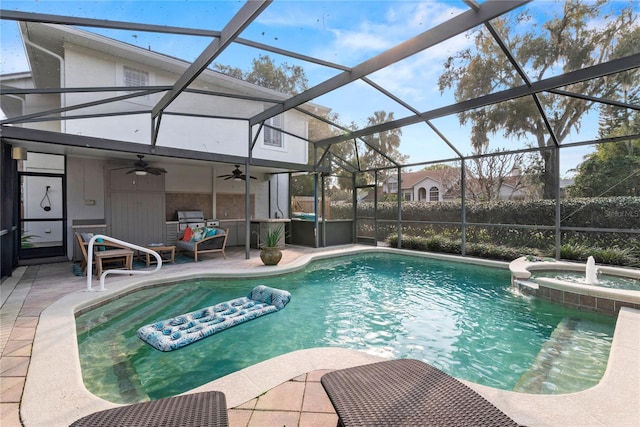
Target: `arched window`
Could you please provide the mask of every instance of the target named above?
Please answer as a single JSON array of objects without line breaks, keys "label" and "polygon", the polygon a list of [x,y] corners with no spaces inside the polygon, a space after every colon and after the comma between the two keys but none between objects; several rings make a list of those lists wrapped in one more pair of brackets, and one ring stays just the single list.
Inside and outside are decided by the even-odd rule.
[{"label": "arched window", "polygon": [[430,188],[429,193],[429,201],[439,201],[439,189],[435,186],[434,186]]}]

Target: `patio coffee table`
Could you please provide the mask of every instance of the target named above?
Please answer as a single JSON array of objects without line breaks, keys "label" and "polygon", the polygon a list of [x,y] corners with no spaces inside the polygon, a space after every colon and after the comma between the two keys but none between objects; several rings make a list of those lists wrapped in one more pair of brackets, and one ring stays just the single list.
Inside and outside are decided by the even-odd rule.
[{"label": "patio coffee table", "polygon": [[[163,261],[169,261],[174,264],[175,256],[175,245],[155,245],[151,244],[144,247],[152,250],[156,252],[161,256]],[[151,263],[155,263],[155,257],[151,258],[151,254],[144,252],[144,253],[139,251],[139,259],[143,253],[145,257],[146,266],[150,266]]]},{"label": "patio coffee table", "polygon": [[103,265],[104,261],[122,260],[124,265],[122,269],[132,270],[132,265],[134,252],[130,249],[122,248],[124,249],[115,249],[111,250],[99,251],[94,252],[94,256],[96,265],[96,276],[100,277],[103,271]]}]

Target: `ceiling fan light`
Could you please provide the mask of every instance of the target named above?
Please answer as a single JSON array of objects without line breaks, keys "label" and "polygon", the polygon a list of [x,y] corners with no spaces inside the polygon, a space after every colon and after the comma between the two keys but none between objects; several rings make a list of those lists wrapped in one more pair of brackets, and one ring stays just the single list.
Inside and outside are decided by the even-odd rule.
[{"label": "ceiling fan light", "polygon": [[240,181],[242,180],[241,177],[237,176],[236,176],[232,179],[235,181]]},{"label": "ceiling fan light", "polygon": [[137,170],[136,169],[135,174],[141,176],[147,175],[147,172],[144,170]]}]

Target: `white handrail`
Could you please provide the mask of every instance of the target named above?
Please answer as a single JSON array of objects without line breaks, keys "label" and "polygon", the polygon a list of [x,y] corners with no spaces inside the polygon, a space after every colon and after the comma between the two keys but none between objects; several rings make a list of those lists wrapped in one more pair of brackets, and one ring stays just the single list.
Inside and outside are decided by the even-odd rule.
[{"label": "white handrail", "polygon": [[89,242],[87,252],[87,286],[86,291],[92,291],[92,279],[93,251],[94,242],[100,238],[104,240],[116,243],[129,248],[138,250],[153,255],[157,261],[157,265],[155,269],[150,271],[118,270],[110,269],[103,272],[100,278],[100,287],[97,291],[105,291],[104,280],[107,274],[136,274],[141,275],[152,274],[158,271],[162,265],[162,258],[156,251],[127,242],[104,235],[98,234],[92,237]]}]

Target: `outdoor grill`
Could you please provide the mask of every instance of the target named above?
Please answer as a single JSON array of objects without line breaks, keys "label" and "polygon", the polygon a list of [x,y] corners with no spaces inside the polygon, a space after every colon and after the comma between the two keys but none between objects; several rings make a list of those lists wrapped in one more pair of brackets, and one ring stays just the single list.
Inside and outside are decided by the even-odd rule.
[{"label": "outdoor grill", "polygon": [[219,225],[219,221],[214,219],[209,219],[205,220],[204,215],[202,211],[194,210],[188,211],[177,211],[177,214],[179,226],[179,231],[182,232],[188,227],[191,228],[210,227],[214,227]]}]

